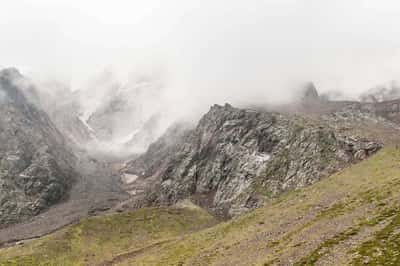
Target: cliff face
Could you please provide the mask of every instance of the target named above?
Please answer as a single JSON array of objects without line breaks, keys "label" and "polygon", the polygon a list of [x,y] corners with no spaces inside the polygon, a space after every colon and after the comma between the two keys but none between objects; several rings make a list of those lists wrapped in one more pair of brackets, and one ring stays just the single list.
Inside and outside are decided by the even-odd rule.
[{"label": "cliff face", "polygon": [[[363,159],[379,149],[380,144],[363,139],[351,138],[337,134],[328,124],[314,123],[303,118],[275,113],[233,108],[229,105],[221,106],[215,105],[200,121],[195,129],[183,133],[166,147],[158,150],[158,159],[148,153],[155,154],[157,145],[150,148],[147,154],[128,164],[128,171],[143,177],[157,177],[159,184],[158,189],[146,196],[152,201],[163,203],[171,203],[184,198],[189,198],[223,216],[232,216],[257,206],[264,199],[278,195],[286,191],[306,186],[340,169],[350,163]],[[146,162],[149,157],[153,158],[150,164]]]},{"label": "cliff face", "polygon": [[27,219],[63,198],[69,185],[72,181],[74,157],[66,147],[64,138],[52,123],[47,115],[28,100],[18,85],[25,80],[15,69],[7,69],[0,72],[0,92],[2,96],[0,104],[0,225],[5,225]]},{"label": "cliff face", "polygon": [[94,136],[93,132],[83,119],[80,113],[80,106],[75,102],[71,100],[66,102],[59,102],[50,108],[46,110],[51,119],[67,140],[77,146],[82,147],[94,140]]}]

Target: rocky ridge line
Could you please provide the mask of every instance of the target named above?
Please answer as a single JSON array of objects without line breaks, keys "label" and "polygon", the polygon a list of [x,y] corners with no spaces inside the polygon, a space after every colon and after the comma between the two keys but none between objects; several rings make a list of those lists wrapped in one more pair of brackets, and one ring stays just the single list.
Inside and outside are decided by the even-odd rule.
[{"label": "rocky ridge line", "polygon": [[[309,185],[341,169],[349,164],[363,159],[380,149],[381,144],[364,138],[342,135],[337,132],[327,123],[318,123],[306,118],[278,113],[235,108],[227,104],[224,106],[214,105],[200,121],[195,129],[182,131],[178,134],[166,135],[148,149],[148,153],[128,163],[125,171],[140,177],[137,182],[148,179],[156,180],[156,184],[145,194],[146,202],[152,204],[169,204],[185,198],[190,198],[197,203],[222,216],[233,216],[258,206],[266,199],[276,196],[288,191]],[[156,149],[160,144],[163,149]]]}]

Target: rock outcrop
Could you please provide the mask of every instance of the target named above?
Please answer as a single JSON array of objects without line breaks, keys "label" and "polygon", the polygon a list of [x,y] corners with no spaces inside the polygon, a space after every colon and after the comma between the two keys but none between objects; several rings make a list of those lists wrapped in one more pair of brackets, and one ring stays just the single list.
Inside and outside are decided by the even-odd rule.
[{"label": "rock outcrop", "polygon": [[366,92],[362,93],[359,98],[363,102],[368,102],[372,103],[377,102],[381,102],[394,100],[400,98],[400,87],[397,81],[392,81],[385,84],[381,85],[371,89]]},{"label": "rock outcrop", "polygon": [[25,220],[65,197],[67,189],[73,180],[73,166],[75,158],[67,148],[64,138],[50,120],[48,116],[30,101],[22,91],[19,85],[27,81],[14,69],[5,69],[0,72],[0,93],[1,97],[0,108],[0,226],[5,226],[9,224]]},{"label": "rock outcrop", "polygon": [[284,192],[309,185],[351,163],[365,158],[379,149],[381,144],[369,140],[339,135],[329,124],[316,123],[300,117],[276,113],[233,108],[228,104],[224,106],[214,105],[193,130],[171,130],[157,142],[150,147],[147,153],[128,164],[127,171],[143,178],[156,177],[159,183],[158,187],[146,195],[149,201],[157,203],[173,203],[181,199],[188,198],[222,216],[232,216],[258,206],[264,199],[276,196]]},{"label": "rock outcrop", "polygon": [[319,100],[319,95],[317,90],[313,82],[308,82],[303,86],[302,90],[303,96],[302,94],[302,99],[301,99],[303,103],[311,103]]}]

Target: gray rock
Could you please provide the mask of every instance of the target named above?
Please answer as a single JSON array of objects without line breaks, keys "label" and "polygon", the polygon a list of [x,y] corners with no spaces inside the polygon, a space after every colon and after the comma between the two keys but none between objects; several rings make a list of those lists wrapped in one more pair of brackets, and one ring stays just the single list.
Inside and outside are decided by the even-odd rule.
[{"label": "gray rock", "polygon": [[317,90],[313,82],[307,82],[303,87],[303,92],[302,101],[307,103],[320,100],[319,99],[319,95]]},{"label": "gray rock", "polygon": [[7,69],[0,72],[0,90],[4,96],[4,100],[0,105],[0,225],[5,226],[9,224],[25,220],[36,214],[65,197],[67,190],[73,179],[73,164],[75,159],[71,152],[67,150],[64,139],[45,113],[35,106],[31,98],[27,99],[19,85],[27,81],[14,69]]},{"label": "gray rock", "polygon": [[[338,134],[329,124],[315,123],[304,118],[271,112],[238,109],[228,105],[222,106],[214,105],[200,121],[195,129],[175,132],[175,134],[167,133],[159,141],[152,145],[147,153],[128,164],[127,171],[137,174],[140,173],[143,178],[156,176],[160,184],[157,188],[147,194],[148,199],[158,204],[170,204],[184,198],[188,198],[222,216],[233,216],[255,207],[262,203],[264,199],[274,197],[288,191],[309,185],[353,162],[360,160],[378,150],[381,145],[372,141]],[[360,156],[362,151],[365,156]]]}]

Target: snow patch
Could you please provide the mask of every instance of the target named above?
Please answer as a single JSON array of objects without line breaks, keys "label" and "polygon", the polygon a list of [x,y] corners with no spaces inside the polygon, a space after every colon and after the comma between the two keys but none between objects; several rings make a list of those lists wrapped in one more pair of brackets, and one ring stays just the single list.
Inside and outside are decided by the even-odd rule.
[{"label": "snow patch", "polygon": [[122,177],[122,181],[126,184],[130,184],[134,182],[138,177],[138,176],[133,174],[129,174],[125,173]]},{"label": "snow patch", "polygon": [[20,157],[15,155],[9,155],[8,157],[7,155],[7,160],[10,161],[16,161],[20,160]]},{"label": "snow patch", "polygon": [[128,193],[129,194],[133,196],[137,194],[137,191],[135,190],[131,190],[127,191]]},{"label": "snow patch", "polygon": [[264,162],[270,160],[271,156],[270,154],[264,153],[257,153],[254,155],[256,160],[259,162]]},{"label": "snow patch", "polygon": [[116,142],[119,144],[125,144],[132,140],[136,134],[138,134],[140,132],[141,128],[139,129],[137,129],[133,131],[133,132],[126,136],[121,138]]},{"label": "snow patch", "polygon": [[95,132],[93,128],[87,123],[87,120],[84,115],[81,115],[78,117],[79,119],[86,127],[90,132],[90,133],[94,134]]}]

